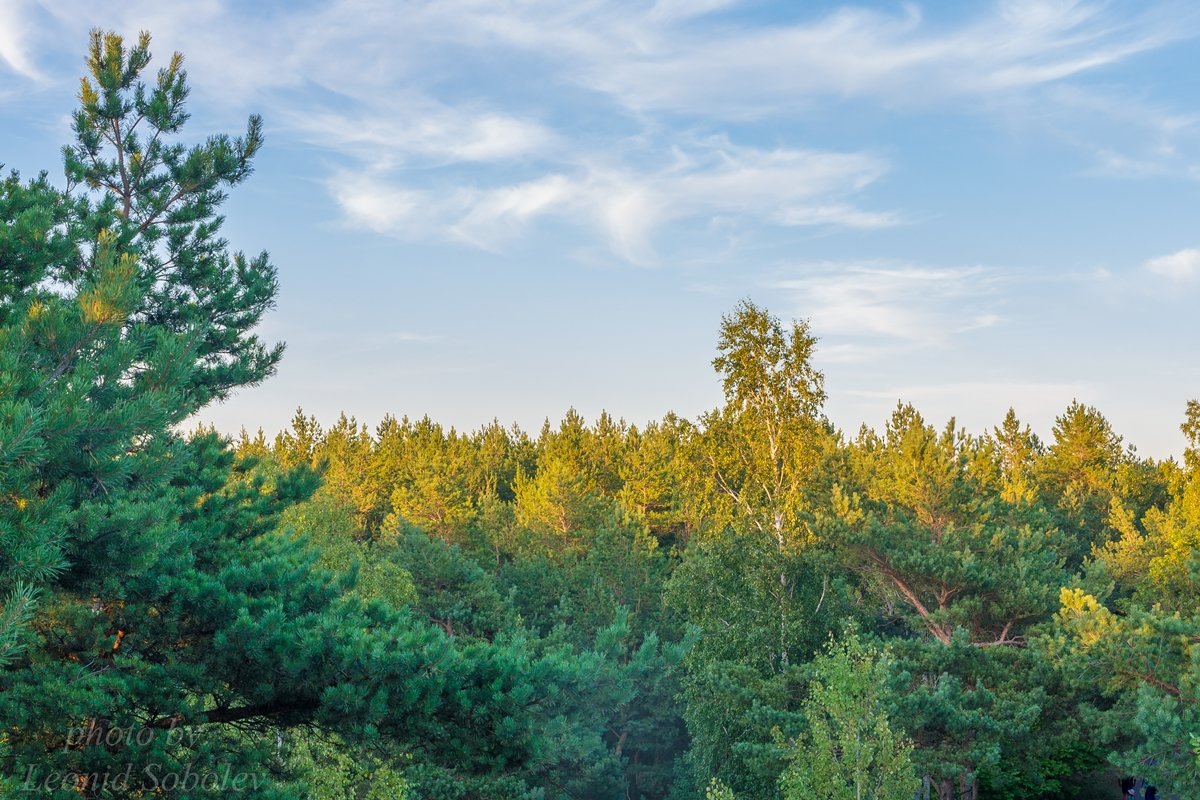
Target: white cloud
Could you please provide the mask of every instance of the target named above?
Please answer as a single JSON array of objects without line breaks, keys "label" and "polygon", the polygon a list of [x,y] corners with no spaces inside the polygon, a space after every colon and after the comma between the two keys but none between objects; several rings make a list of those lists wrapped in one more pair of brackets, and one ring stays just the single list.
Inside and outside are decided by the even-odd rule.
[{"label": "white cloud", "polygon": [[393,5],[370,0],[332,0],[300,9],[293,5],[255,8],[226,0],[197,0],[184,6],[137,0],[97,11],[83,0],[59,0],[45,8],[73,38],[97,23],[128,31],[144,27],[154,31],[160,46],[185,50],[193,67],[230,99],[241,100],[276,89],[311,84],[374,107],[401,86],[443,96],[452,80],[467,76],[484,83],[514,72],[543,92],[583,85],[609,94],[628,108],[687,111],[708,119],[728,114],[787,115],[812,96],[871,97],[890,105],[927,102],[1045,85],[1113,64],[1200,32],[1200,17],[1188,5],[1170,4],[1123,12],[1104,3],[1063,0],[1002,0],[988,8],[974,5],[966,20],[943,26],[927,22],[916,4],[896,12],[846,7],[824,14],[752,22],[728,14],[749,4],[732,0],[622,4],[599,2],[437,0]]},{"label": "white cloud", "polygon": [[1043,131],[1048,128],[1058,137],[1094,158],[1094,166],[1087,172],[1109,178],[1138,179],[1173,177],[1193,178],[1200,160],[1200,115],[1190,109],[1184,114],[1164,103],[1139,96],[1129,96],[1094,87],[1083,87],[1059,84],[1046,91],[1044,110],[1038,115]]},{"label": "white cloud", "polygon": [[343,173],[329,184],[349,223],[403,238],[456,238],[486,249],[494,249],[538,219],[555,216],[601,232],[613,253],[632,263],[655,263],[654,235],[671,223],[722,218],[789,225],[807,224],[858,228],[890,225],[895,215],[861,211],[844,202],[803,207],[800,202],[850,196],[881,177],[887,165],[870,154],[744,148],[720,139],[696,143],[688,151],[676,150],[674,163],[657,171],[641,172],[621,164],[583,163],[528,180],[491,187],[448,187],[418,190],[403,188],[402,177],[375,172]]},{"label": "white cloud", "polygon": [[1148,271],[1175,281],[1189,281],[1200,277],[1200,249],[1194,248],[1187,248],[1171,254],[1147,260],[1143,265]]},{"label": "white cloud", "polygon": [[[825,204],[829,200],[856,193],[883,176],[887,164],[871,154],[826,152],[791,149],[763,150],[734,146],[724,141],[709,141],[697,152],[671,168],[648,175],[630,173],[614,176],[596,175],[591,182],[592,204],[602,209],[602,219],[614,251],[633,262],[653,261],[651,238],[656,228],[676,219],[712,219],[719,216],[763,222],[859,227],[869,215],[843,203]],[[813,214],[801,222],[788,216],[803,213],[801,202],[817,200],[816,208],[837,208],[836,213]]]},{"label": "white cloud", "polygon": [[555,144],[555,134],[539,123],[484,109],[454,108],[417,96],[404,103],[340,114],[322,110],[286,113],[284,123],[304,137],[327,148],[352,153],[368,163],[389,166],[415,162],[427,167],[443,163],[491,162],[547,153]]},{"label": "white cloud", "polygon": [[815,20],[765,26],[713,27],[698,33],[665,30],[650,40],[655,48],[612,62],[585,66],[590,84],[620,97],[634,107],[736,115],[776,115],[811,96],[875,97],[890,105],[923,103],[1033,87],[1059,81],[1197,34],[1195,13],[1148,13],[1122,18],[1095,3],[1026,0],[998,3],[992,12],[955,27],[926,25],[918,8],[910,5],[900,14],[846,7]]},{"label": "white cloud", "polygon": [[793,295],[798,315],[808,318],[819,335],[833,339],[830,357],[839,361],[865,360],[879,356],[891,348],[943,344],[957,334],[1002,323],[1002,319],[990,306],[997,281],[995,273],[982,267],[943,268],[878,264],[804,266],[804,276],[780,280],[774,285]]},{"label": "white cloud", "polygon": [[[735,0],[558,3],[551,0],[431,0],[402,4],[355,0],[257,6],[225,0],[197,0],[184,6],[142,0],[96,8],[82,0],[58,0],[40,7],[37,50],[29,50],[15,1],[0,5],[0,62],[27,76],[36,71],[28,53],[54,48],[76,54],[91,26],[152,30],[159,55],[177,49],[186,53],[197,99],[214,109],[223,128],[250,110],[264,111],[270,129],[315,145],[330,166],[326,185],[349,221],[377,232],[408,238],[449,238],[496,249],[543,218],[556,217],[599,231],[612,251],[630,262],[654,263],[656,236],[673,223],[730,220],[734,226],[825,226],[868,231],[906,223],[903,211],[860,207],[855,196],[885,174],[887,163],[875,154],[806,148],[794,133],[748,149],[713,134],[746,117],[798,118],[807,108],[849,97],[885,107],[954,104],[986,98],[1029,96],[1034,119],[1055,102],[1038,91],[1200,32],[1196,14],[1176,5],[1124,12],[1102,3],[1064,0],[1005,0],[945,24],[926,20],[916,5],[892,11],[845,7],[824,14],[787,9],[770,22],[738,13],[752,4]],[[1164,111],[1160,138],[1169,148],[1192,119]]]},{"label": "white cloud", "polygon": [[737,5],[737,0],[656,0],[647,14],[648,18],[664,21],[675,21],[688,20],[722,10],[728,9]]},{"label": "white cloud", "polygon": [[[539,217],[564,212],[575,202],[578,190],[564,175],[553,174],[515,185],[482,191],[462,190],[457,194],[459,219],[450,224],[448,230],[452,235],[484,249],[493,249],[521,230],[525,224]],[[438,220],[442,225],[447,220]]]},{"label": "white cloud", "polygon": [[428,213],[429,197],[425,192],[391,185],[373,175],[344,172],[336,175],[327,182],[327,187],[346,216],[365,228],[381,234],[395,234],[411,227],[414,236],[420,231],[418,218]]},{"label": "white cloud", "polygon": [[23,78],[34,81],[42,81],[42,75],[35,65],[30,55],[30,32],[25,13],[24,4],[18,0],[6,0],[0,3],[0,65],[5,66],[10,71]]},{"label": "white cloud", "polygon": [[904,223],[903,217],[895,212],[882,212],[861,210],[848,205],[839,203],[830,205],[814,206],[800,206],[783,209],[776,217],[777,223],[787,226],[835,225],[851,228],[866,229],[875,229],[893,227]]},{"label": "white cloud", "polygon": [[[847,7],[822,16],[768,24],[734,23],[719,14],[741,5],[727,0],[618,7],[608,3],[492,3],[456,0],[396,8],[354,0],[316,10],[302,29],[296,20],[283,62],[300,77],[331,91],[336,102],[286,120],[302,135],[360,162],[352,169],[388,186],[388,211],[366,198],[337,194],[348,219],[399,236],[448,236],[493,249],[543,217],[564,217],[600,230],[612,251],[630,262],[655,262],[654,235],[673,222],[731,217],[749,223],[788,226],[826,226],[870,230],[904,224],[904,213],[859,207],[847,198],[876,180],[887,168],[881,159],[860,154],[815,152],[792,145],[743,151],[727,144],[690,142],[689,128],[658,115],[680,112],[705,121],[742,116],[787,115],[828,96],[869,98],[890,106],[953,101],[1015,92],[1052,84],[1196,33],[1192,16],[1147,13],[1120,16],[1099,4],[1079,2],[1003,2],[956,25],[930,25],[912,5],[900,14]],[[529,94],[528,80],[554,102],[595,105],[578,87],[600,91],[634,114],[612,118],[613,130],[578,131]],[[487,165],[516,160],[524,163],[517,173],[441,176],[428,169],[465,162]],[[441,86],[469,74],[483,95],[462,95]],[[387,173],[401,166],[420,170]]]},{"label": "white cloud", "polygon": [[443,191],[406,188],[383,175],[345,171],[337,174],[326,183],[349,224],[365,228],[381,234],[409,240],[458,240],[486,250],[495,250],[520,232],[527,223],[541,216],[563,212],[573,202],[578,189],[561,175],[552,175],[530,181],[492,189],[450,188]]}]

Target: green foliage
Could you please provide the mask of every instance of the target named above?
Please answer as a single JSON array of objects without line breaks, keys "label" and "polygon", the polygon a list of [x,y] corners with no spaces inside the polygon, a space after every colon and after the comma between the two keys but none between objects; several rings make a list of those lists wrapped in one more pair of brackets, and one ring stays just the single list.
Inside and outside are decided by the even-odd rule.
[{"label": "green foliage", "polygon": [[[81,81],[80,106],[72,118],[76,144],[63,150],[68,189],[81,184],[99,195],[80,223],[92,240],[83,244],[85,263],[90,252],[92,264],[105,248],[106,230],[116,251],[131,255],[132,280],[138,291],[129,294],[133,306],[125,311],[132,329],[126,335],[143,346],[168,333],[181,339],[191,357],[178,419],[210,400],[224,398],[233,387],[255,384],[271,374],[282,353],[282,346],[268,347],[250,332],[273,304],[277,289],[276,272],[264,252],[253,258],[229,251],[227,242],[219,235],[223,220],[218,212],[228,189],[241,183],[252,173],[252,161],[263,143],[262,118],[251,116],[244,137],[216,135],[190,147],[174,140],[189,117],[185,107],[189,91],[182,56],[175,53],[149,86],[141,78],[150,61],[149,34],[142,33],[132,48],[117,34],[92,31],[88,60],[90,75]],[[107,317],[116,310],[103,303],[93,307],[93,316]]]},{"label": "green foliage", "polygon": [[645,522],[649,531],[666,544],[684,544],[703,524],[703,501],[697,497],[698,472],[691,461],[691,446],[697,433],[694,425],[669,413],[660,421],[650,421],[643,430],[630,428],[623,458],[618,465],[621,487],[617,494],[617,500],[626,513]]},{"label": "green foliage", "polygon": [[[304,568],[306,556],[265,539],[278,509],[312,491],[312,481],[303,474],[282,475],[273,489],[229,480],[241,467],[212,436],[183,440],[172,428],[205,404],[270,375],[282,349],[263,345],[251,332],[275,296],[275,274],[265,255],[246,261],[218,237],[223,190],[244,180],[261,139],[261,124],[253,118],[244,139],[214,137],[190,148],[171,142],[185,120],[186,79],[176,56],[151,88],[139,79],[149,60],[148,35],[128,50],[118,35],[93,33],[75,124],[76,144],[64,151],[69,192],[59,193],[42,178],[23,185],[14,173],[0,184],[0,249],[4,265],[0,304],[0,588],[5,599],[0,621],[0,715],[6,727],[3,772],[24,775],[26,768],[90,774],[121,765],[171,768],[223,759],[234,772],[256,767],[255,746],[227,753],[228,736],[216,732],[184,747],[178,737],[156,736],[144,747],[74,746],[70,732],[157,731],[171,719],[191,719],[211,699],[231,703],[265,691],[245,686],[230,658],[241,632],[272,617],[254,593]],[[273,601],[278,608],[331,590],[303,581]]]},{"label": "green foliage", "polygon": [[[261,119],[251,116],[243,136],[186,137],[188,83],[178,54],[149,81],[149,39],[94,32],[65,163],[67,190],[11,173],[0,180],[0,793],[13,794],[29,776],[69,775],[44,791],[48,797],[227,797],[226,785],[126,787],[102,782],[117,771],[238,775],[255,781],[255,797],[565,800],[775,800],[783,796],[910,797],[916,785],[944,800],[1060,794],[1105,751],[1110,763],[1184,797],[1200,794],[1200,649],[1200,402],[1188,404],[1183,464],[1137,458],[1096,409],[1073,402],[1045,445],[1012,412],[984,437],[929,426],[913,407],[900,405],[884,429],[847,440],[823,417],[824,379],[812,364],[817,341],[803,321],[788,325],[746,300],[722,319],[716,360],[725,403],[693,423],[670,414],[639,429],[604,413],[590,423],[573,410],[533,436],[495,422],[470,433],[389,415],[374,430],[344,414],[328,429],[302,411],[274,440],[243,433],[235,447],[211,431],[176,432],[195,411],[270,376],[283,351],[253,333],[277,294],[276,273],[266,254],[246,258],[221,238],[225,193],[248,178],[264,137]],[[822,644],[849,619],[865,630],[823,651]]]},{"label": "green foliage", "polygon": [[298,731],[290,737],[287,757],[291,766],[302,778],[310,800],[409,800],[411,786],[397,769],[388,764],[392,761],[403,763],[404,759],[385,753],[381,756],[369,748],[353,746],[335,736],[323,736],[317,733]]},{"label": "green foliage", "polygon": [[1081,591],[1064,591],[1060,620],[1067,664],[1077,681],[1093,681],[1114,701],[1109,706],[1091,709],[1100,740],[1114,747],[1109,760],[1131,774],[1143,774],[1166,795],[1189,796],[1200,790],[1200,774],[1191,749],[1192,738],[1200,735],[1200,716],[1197,711],[1200,664],[1200,619],[1195,615],[1166,614],[1159,609],[1132,609],[1118,616]]},{"label": "green foliage", "polygon": [[[462,639],[426,621],[420,604],[443,602],[402,566],[443,564],[447,553],[414,557],[413,547],[360,536],[356,516],[329,494],[299,506],[317,487],[312,468],[328,464],[314,424],[276,450],[247,437],[241,457],[210,432],[183,439],[172,428],[202,405],[270,374],[281,350],[262,346],[250,332],[275,295],[274,272],[264,256],[251,260],[227,253],[217,212],[226,188],[244,180],[261,141],[261,124],[253,118],[244,138],[213,137],[190,148],[171,142],[184,120],[185,78],[176,57],[149,88],[137,79],[149,59],[147,36],[129,50],[116,35],[96,34],[75,125],[78,143],[66,152],[68,178],[92,193],[59,196],[44,183],[3,182],[5,277],[0,372],[4,396],[0,574],[5,595],[0,707],[5,729],[0,767],[7,778],[70,777],[47,788],[50,795],[228,796],[212,776],[227,772],[254,781],[258,797],[301,797],[303,763],[279,758],[279,734],[301,724],[342,753],[360,754],[382,737],[386,771],[426,797],[481,797],[612,796],[621,779],[621,761],[606,747],[603,709],[627,706],[634,695],[633,676],[664,672],[658,644],[645,634],[628,671],[615,662],[611,642],[624,640],[620,621],[586,646],[535,640],[501,613],[495,629]],[[144,778],[187,773],[202,783],[145,786]],[[116,773],[135,775],[134,785],[115,787],[102,782]],[[344,425],[345,453],[361,454],[361,444]],[[356,791],[351,775],[328,791]],[[307,777],[320,784],[321,768],[315,762]],[[449,570],[451,581],[473,573]]]},{"label": "green foliage", "polygon": [[354,584],[348,591],[365,600],[381,600],[396,608],[407,607],[417,598],[413,578],[396,556],[397,549],[395,541],[375,541],[356,537],[358,529],[353,506],[329,492],[320,492],[308,500],[286,509],[281,515],[279,524],[280,530],[300,536],[316,550],[318,567],[352,580]]},{"label": "green foliage", "polygon": [[1167,481],[1162,469],[1150,462],[1137,458],[1133,448],[1123,451],[1121,439],[1097,409],[1073,402],[1055,422],[1054,441],[1037,466],[1039,490],[1071,545],[1064,550],[1068,566],[1078,567],[1094,548],[1106,546],[1135,520],[1167,500]]},{"label": "green foliage", "polygon": [[1040,507],[1006,501],[1007,490],[989,480],[989,463],[996,455],[950,425],[939,435],[911,406],[900,406],[893,415],[883,440],[867,433],[850,446],[856,482],[836,489],[828,530],[843,550],[848,564],[862,574],[869,590],[899,610],[908,627],[948,646],[956,630],[963,630],[973,644],[1002,647],[1022,644],[1028,623],[1049,617],[1065,574],[1062,568],[1064,540]]},{"label": "green foliage", "polygon": [[1037,666],[1025,645],[1031,625],[1048,619],[1063,580],[1064,540],[1040,504],[1031,500],[1023,471],[1035,450],[1010,415],[998,446],[968,437],[950,424],[939,435],[912,407],[900,405],[893,415],[882,438],[866,432],[850,445],[852,481],[836,489],[827,531],[843,552],[846,565],[858,573],[885,613],[903,623],[911,634],[895,643],[895,720],[923,745],[914,758],[924,773],[939,784],[939,796],[972,791],[977,773],[995,766],[1012,743],[1021,742],[1038,719],[1045,699],[1040,685],[1011,679],[1017,669],[1036,674]]},{"label": "green foliage", "polygon": [[[1174,608],[1189,609],[1190,497],[1178,472],[1123,452],[1100,416],[1077,403],[1063,416],[1048,449],[1012,413],[984,438],[929,427],[912,407],[900,406],[884,431],[844,442],[820,419],[821,380],[808,363],[813,345],[803,325],[790,330],[748,302],[724,320],[719,368],[727,385],[727,404],[693,426],[670,416],[639,430],[604,415],[590,426],[574,411],[534,439],[494,424],[466,436],[423,421],[386,419],[374,432],[345,417],[328,431],[302,413],[273,446],[244,436],[243,451],[323,470],[325,485],[318,497],[284,516],[308,521],[323,565],[340,575],[358,575],[360,597],[385,598],[383,588],[362,593],[373,571],[395,590],[386,599],[441,631],[455,649],[522,650],[596,662],[596,681],[620,692],[572,724],[563,762],[506,771],[453,770],[418,748],[398,770],[429,796],[452,796],[451,784],[518,796],[531,789],[569,797],[617,784],[630,797],[698,798],[713,777],[745,799],[774,798],[796,752],[784,742],[822,735],[806,721],[807,664],[846,617],[876,628],[889,649],[878,700],[889,731],[913,737],[912,762],[939,798],[1032,797],[1061,791],[1096,766],[1101,747],[1084,722],[1119,709],[1092,708],[1101,697],[1074,673],[1072,644],[1045,636],[1059,593],[1088,549],[1096,547],[1086,581],[1118,578],[1121,598],[1170,597]],[[1130,735],[1154,709],[1129,699],[1113,742],[1113,762],[1132,766],[1140,751]],[[569,764],[578,779],[570,790],[548,778]]]},{"label": "green foliage", "polygon": [[912,745],[890,725],[884,699],[888,660],[863,643],[852,630],[809,665],[813,676],[803,708],[807,729],[793,745],[789,766],[779,780],[784,800],[822,797],[831,800],[911,800],[918,785],[911,758]]},{"label": "green foliage", "polygon": [[823,426],[818,416],[825,398],[822,375],[810,365],[816,342],[804,324],[795,322],[789,332],[784,330],[782,322],[745,300],[731,315],[723,317],[717,357],[712,363],[721,376],[726,405],[705,417],[705,432],[701,447],[703,460],[733,519],[773,539],[780,552],[802,545],[809,537],[805,518],[812,504],[809,492],[821,462]]},{"label": "green foliage", "polygon": [[450,636],[476,638],[491,641],[503,632],[515,628],[516,622],[511,609],[497,589],[495,579],[456,547],[414,529],[400,532],[392,559],[411,577],[414,597],[411,604],[414,612],[441,628]]},{"label": "green foliage", "polygon": [[802,322],[789,327],[751,303],[743,302],[722,321],[715,367],[722,379],[726,404],[703,417],[699,430],[688,439],[679,474],[701,521],[667,586],[667,600],[702,634],[688,659],[688,674],[684,681],[683,712],[692,740],[689,760],[699,786],[713,775],[748,800],[774,797],[786,754],[772,734],[776,728],[791,736],[798,734],[797,665],[807,660],[823,641],[834,621],[849,612],[844,580],[829,573],[828,554],[813,530],[818,510],[828,501],[828,470],[836,441],[820,414],[824,397],[823,378],[810,364],[816,341]]},{"label": "green foliage", "polygon": [[1191,402],[1182,429],[1188,440],[1183,469],[1172,482],[1170,503],[1163,507],[1151,507],[1139,518],[1132,513],[1113,514],[1121,536],[1097,551],[1093,572],[1115,579],[1115,585],[1099,583],[1094,595],[1081,588],[1064,589],[1051,649],[1060,658],[1066,675],[1078,685],[1093,687],[1104,694],[1084,709],[1096,724],[1099,740],[1113,749],[1109,760],[1133,774],[1143,774],[1165,795],[1188,796],[1200,791],[1200,774],[1191,748],[1194,737],[1200,735],[1200,719],[1195,710],[1200,699],[1200,611],[1195,602],[1200,583],[1196,532],[1200,523],[1200,462],[1196,459],[1200,404]]},{"label": "green foliage", "polygon": [[705,800],[736,800],[736,797],[730,789],[718,780],[714,778],[705,789]]}]

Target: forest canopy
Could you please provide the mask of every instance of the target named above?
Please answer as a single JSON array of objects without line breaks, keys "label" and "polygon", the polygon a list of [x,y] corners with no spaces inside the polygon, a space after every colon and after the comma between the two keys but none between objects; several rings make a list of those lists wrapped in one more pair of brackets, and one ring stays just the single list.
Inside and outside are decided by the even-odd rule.
[{"label": "forest canopy", "polygon": [[1044,442],[1013,412],[982,433],[933,422],[901,402],[881,430],[837,431],[825,414],[824,376],[812,365],[819,332],[744,300],[716,323],[715,371],[724,402],[693,421],[671,414],[638,426],[604,413],[590,422],[573,410],[534,433],[496,422],[466,433],[425,418],[385,417],[372,427],[350,416],[323,422],[300,411],[279,435],[182,431],[197,410],[271,377],[284,351],[254,333],[279,291],[271,258],[234,251],[221,234],[226,195],[250,177],[265,135],[256,115],[240,136],[186,137],[188,82],[178,53],[151,77],[150,38],[94,32],[64,161],[65,183],[8,173],[0,182],[0,794],[59,798],[216,797],[471,800],[740,800],[1103,797],[1134,777],[1180,797],[1200,796],[1200,402],[1184,408],[1182,461],[1141,458],[1091,405],[1071,403]]}]

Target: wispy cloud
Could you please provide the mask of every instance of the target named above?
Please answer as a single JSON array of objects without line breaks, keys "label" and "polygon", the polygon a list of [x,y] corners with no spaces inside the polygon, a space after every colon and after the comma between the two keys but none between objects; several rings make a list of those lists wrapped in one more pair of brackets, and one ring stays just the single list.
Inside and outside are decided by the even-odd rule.
[{"label": "wispy cloud", "polygon": [[919,5],[906,4],[894,12],[847,6],[822,15],[779,14],[756,22],[732,13],[748,4],[729,0],[620,4],[601,2],[434,0],[397,5],[355,0],[256,8],[221,0],[199,0],[184,7],[138,0],[107,10],[99,20],[92,4],[77,0],[61,0],[45,7],[61,27],[79,32],[99,22],[129,29],[147,26],[171,47],[185,47],[196,68],[221,79],[222,90],[236,97],[310,83],[371,105],[389,98],[378,90],[421,87],[433,95],[447,94],[464,75],[494,87],[509,77],[540,80],[540,92],[562,92],[581,86],[608,94],[628,109],[685,111],[708,119],[728,113],[785,116],[812,96],[871,97],[890,105],[933,102],[1061,82],[1200,33],[1200,15],[1187,3],[1124,6],[1079,0],[1006,0],[974,8],[964,21],[949,25],[927,22]]},{"label": "wispy cloud", "polygon": [[843,8],[818,19],[759,26],[714,25],[699,32],[659,31],[645,45],[615,64],[590,64],[590,84],[620,97],[634,107],[755,115],[786,113],[787,105],[813,96],[874,97],[889,105],[911,105],[1017,90],[1060,81],[1197,34],[1197,17],[1180,6],[1175,14],[1155,10],[1121,15],[1098,3],[1027,0],[996,3],[990,12],[955,27],[927,25],[918,6],[906,5],[899,14],[860,8]]},{"label": "wispy cloud", "polygon": [[826,360],[841,361],[871,360],[896,349],[944,344],[955,335],[1000,324],[1004,320],[993,307],[998,279],[996,272],[982,267],[941,268],[880,263],[842,265],[838,264],[801,267],[802,276],[780,280],[774,285],[791,295],[798,314],[809,319],[814,329],[832,340],[832,345],[821,349]]},{"label": "wispy cloud", "polygon": [[1195,179],[1200,170],[1200,115],[1193,110],[1179,111],[1167,103],[1103,88],[1059,84],[1045,91],[1043,111],[1035,117],[1041,122],[1040,132],[1048,130],[1055,136],[1091,156],[1093,164],[1087,173],[1103,177],[1127,179],[1179,178]]},{"label": "wispy cloud", "polygon": [[484,108],[451,107],[417,95],[404,102],[392,102],[384,106],[358,110],[350,114],[311,109],[284,114],[282,122],[305,138],[328,149],[349,153],[377,167],[399,166],[414,163],[424,167],[467,162],[492,162],[550,153],[556,146],[556,134],[536,121],[515,117]]},{"label": "wispy cloud", "polygon": [[801,206],[782,209],[775,219],[778,223],[785,226],[833,225],[862,229],[875,229],[892,227],[903,224],[905,220],[899,213],[890,211],[867,211],[841,203],[831,205]]},{"label": "wispy cloud", "polygon": [[599,230],[615,254],[634,263],[653,263],[656,259],[653,243],[655,232],[672,222],[718,217],[772,221],[784,225],[837,225],[849,227],[878,227],[897,223],[897,216],[888,212],[864,212],[846,203],[824,204],[829,198],[851,196],[882,176],[887,166],[872,154],[745,148],[721,139],[698,143],[686,152],[676,148],[674,164],[652,172],[640,172],[626,165],[594,161],[561,165],[563,170],[527,181],[492,187],[453,187],[416,191],[406,189],[398,179],[378,175],[345,173],[330,182],[330,187],[348,220],[379,232],[406,237],[455,237],[484,248],[495,248],[530,222],[546,217],[558,217]]},{"label": "wispy cloud", "polygon": [[[28,80],[42,73],[69,82],[74,76],[43,71],[39,54],[79,46],[90,26],[153,30],[159,51],[184,50],[200,99],[226,115],[265,110],[271,130],[315,146],[325,158],[328,189],[349,222],[382,234],[407,238],[441,238],[494,250],[551,217],[597,232],[613,253],[631,262],[654,263],[658,233],[676,224],[729,219],[742,228],[813,226],[871,231],[906,223],[908,209],[873,208],[859,197],[888,170],[886,159],[859,146],[840,151],[814,146],[786,127],[774,141],[739,137],[743,120],[767,117],[801,122],[809,110],[852,99],[887,109],[959,108],[991,98],[1029,97],[1035,118],[1056,102],[1044,88],[1070,88],[1073,79],[1200,33],[1200,16],[1185,5],[1125,6],[1079,0],[1006,0],[970,11],[949,23],[928,20],[916,4],[889,11],[846,6],[823,14],[780,8],[770,15],[744,13],[752,4],[735,0],[611,2],[443,0],[395,4],[364,0],[258,5],[222,0],[197,0],[184,6],[136,0],[98,10],[81,0],[40,4],[32,29],[25,4],[16,0],[0,5],[0,67]],[[1138,170],[1140,155],[1088,139],[1086,147],[1108,150],[1111,169]],[[1163,110],[1161,140],[1172,143],[1192,119]]]},{"label": "wispy cloud", "polygon": [[1200,278],[1200,249],[1188,248],[1171,254],[1147,260],[1143,265],[1145,269],[1157,275],[1176,281],[1189,281]]},{"label": "wispy cloud", "polygon": [[328,187],[349,224],[366,228],[380,234],[413,240],[461,240],[483,249],[494,250],[522,231],[524,225],[536,218],[553,213],[562,213],[577,202],[578,188],[563,176],[553,175],[499,188],[448,187],[443,190],[409,189],[384,174],[342,172],[329,179]]},{"label": "wispy cloud", "polygon": [[[44,78],[30,54],[30,33],[25,4],[19,0],[7,0],[0,4],[0,79],[4,73],[4,68],[19,77],[30,81],[39,82]],[[0,82],[0,94],[3,93],[4,84]]]}]

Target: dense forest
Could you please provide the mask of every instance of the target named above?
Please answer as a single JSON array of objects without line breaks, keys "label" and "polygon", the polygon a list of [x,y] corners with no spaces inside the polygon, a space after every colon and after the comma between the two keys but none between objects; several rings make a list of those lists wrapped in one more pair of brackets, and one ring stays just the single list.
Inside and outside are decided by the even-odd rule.
[{"label": "dense forest", "polygon": [[572,410],[534,434],[496,421],[470,433],[411,418],[317,420],[298,411],[288,431],[225,437],[187,422],[201,408],[269,378],[284,351],[253,333],[275,300],[279,277],[268,257],[233,252],[221,235],[225,194],[248,177],[264,136],[256,116],[241,137],[182,138],[188,88],[179,55],[148,79],[149,41],[95,32],[65,155],[66,188],[11,173],[0,182],[0,781],[3,797],[224,797],[447,800],[664,800],[1094,798],[1118,792],[1121,777],[1144,777],[1164,796],[1200,797],[1200,402],[1185,406],[1183,462],[1138,457],[1094,407],[1072,402],[1043,441],[1012,411],[992,429],[973,434],[899,403],[883,430],[837,431],[825,417],[823,375],[812,366],[818,333],[745,300],[713,325],[723,404],[693,421],[672,415],[638,426],[605,414],[590,422]]}]

